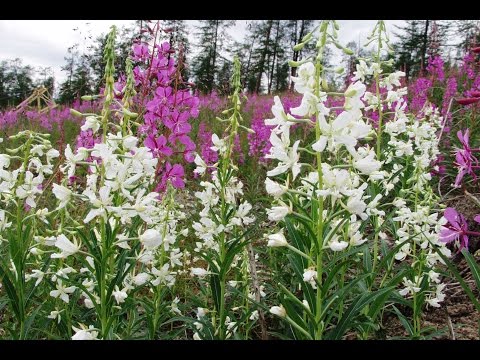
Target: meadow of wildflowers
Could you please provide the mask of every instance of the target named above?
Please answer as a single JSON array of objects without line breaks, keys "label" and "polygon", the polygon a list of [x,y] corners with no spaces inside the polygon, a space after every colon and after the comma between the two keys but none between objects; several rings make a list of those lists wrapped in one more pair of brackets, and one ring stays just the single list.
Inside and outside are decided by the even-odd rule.
[{"label": "meadow of wildflowers", "polygon": [[[188,339],[203,340],[292,339],[301,340],[454,338],[463,323],[434,323],[428,320],[439,309],[454,307],[460,290],[478,322],[469,337],[480,337],[480,270],[476,253],[480,248],[480,140],[476,112],[480,102],[480,47],[468,50],[459,66],[447,66],[440,56],[431,56],[421,75],[407,82],[403,71],[395,70],[387,55],[392,49],[384,22],[379,21],[368,38],[373,56],[361,58],[342,89],[328,84],[329,74],[340,71],[322,65],[327,46],[335,46],[349,56],[353,53],[339,42],[337,22],[323,20],[295,46],[299,49],[307,45],[315,47],[315,56],[288,63],[297,69],[292,91],[273,96],[243,93],[240,61],[234,57],[230,96],[200,94],[183,77],[182,49],[173,48],[169,42],[157,43],[156,26],[132,50],[123,74],[115,73],[115,27],[110,31],[104,53],[105,75],[101,93],[87,96],[65,108],[61,106],[42,113],[25,107],[0,112],[0,339]],[[390,331],[398,323],[402,330]]]}]

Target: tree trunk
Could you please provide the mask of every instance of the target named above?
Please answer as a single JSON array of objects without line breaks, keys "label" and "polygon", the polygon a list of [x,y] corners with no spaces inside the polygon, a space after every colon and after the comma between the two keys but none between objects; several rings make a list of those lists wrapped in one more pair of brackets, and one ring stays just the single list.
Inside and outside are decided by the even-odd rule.
[{"label": "tree trunk", "polygon": [[209,78],[209,89],[210,93],[213,90],[215,73],[216,59],[217,51],[218,31],[219,24],[219,20],[215,20],[215,34],[213,46],[212,66]]},{"label": "tree trunk", "polygon": [[269,45],[271,29],[272,28],[273,20],[268,20],[268,24],[265,39],[264,50],[263,48],[262,57],[259,66],[256,85],[255,92],[258,93],[260,89],[262,77],[264,70],[265,65],[265,61],[267,54]]},{"label": "tree trunk", "polygon": [[273,77],[275,68],[275,62],[277,53],[277,49],[279,38],[279,34],[280,20],[277,20],[276,27],[275,44],[274,42],[273,55],[272,64],[270,70],[270,77],[268,85],[268,94],[270,94],[273,81]]},{"label": "tree trunk", "polygon": [[[296,32],[296,28],[295,31],[295,45],[304,37],[305,27],[305,20],[301,20],[300,32],[298,37],[297,39]],[[293,54],[293,61],[298,61],[300,51],[294,51]],[[291,71],[291,77],[295,77],[297,72],[297,68],[292,66]],[[293,90],[294,86],[294,84],[292,80],[290,83],[290,89]]]},{"label": "tree trunk", "polygon": [[425,27],[423,35],[423,40],[421,58],[421,71],[423,74],[423,71],[425,67],[426,56],[428,41],[428,36],[429,20],[426,20],[425,23]]}]

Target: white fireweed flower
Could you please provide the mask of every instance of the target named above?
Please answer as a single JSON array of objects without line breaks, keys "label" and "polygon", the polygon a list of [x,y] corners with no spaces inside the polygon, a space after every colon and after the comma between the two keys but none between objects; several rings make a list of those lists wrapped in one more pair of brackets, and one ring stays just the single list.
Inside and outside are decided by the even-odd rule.
[{"label": "white fireweed flower", "polygon": [[430,306],[438,308],[440,307],[440,303],[444,301],[445,297],[445,295],[443,292],[446,286],[446,284],[438,284],[437,286],[436,284],[435,296],[426,299],[427,302]]},{"label": "white fireweed flower", "polygon": [[376,155],[374,151],[370,150],[366,155],[366,156],[362,158],[356,159],[353,162],[353,166],[362,173],[366,175],[370,175],[375,172],[379,170],[381,167],[381,162],[375,159]]},{"label": "white fireweed flower", "polygon": [[100,198],[97,198],[96,194],[91,189],[87,189],[82,193],[89,198],[89,200],[93,207],[86,216],[83,223],[87,223],[98,216],[102,216],[106,220],[107,213],[107,209],[112,203],[113,195],[110,197],[111,187],[106,185],[100,188],[99,193]]},{"label": "white fireweed flower", "polygon": [[60,155],[60,154],[58,150],[51,148],[53,149],[48,150],[46,154],[47,163],[50,164],[52,160],[59,157]]},{"label": "white fireweed flower", "polygon": [[194,173],[201,175],[203,175],[206,171],[208,166],[207,165],[205,161],[197,154],[196,155],[194,161],[194,162],[197,166],[195,170],[194,169]]},{"label": "white fireweed flower", "polygon": [[25,277],[26,281],[28,281],[34,278],[36,278],[37,279],[34,286],[38,286],[43,279],[45,274],[44,272],[40,270],[34,269],[31,274],[27,274]]},{"label": "white fireweed flower", "polygon": [[55,196],[60,202],[59,206],[56,208],[59,209],[64,208],[69,202],[72,196],[72,191],[69,189],[63,186],[57,184],[53,184],[52,191]]},{"label": "white fireweed flower", "polygon": [[87,149],[83,147],[78,148],[76,153],[74,155],[69,143],[67,145],[64,153],[65,155],[65,165],[60,168],[63,174],[67,170],[67,177],[71,177],[74,176],[77,164],[79,162],[84,161],[88,157],[89,153]]},{"label": "white fireweed flower", "polygon": [[64,287],[61,280],[58,280],[56,284],[56,290],[54,290],[50,291],[50,296],[51,296],[55,298],[61,297],[59,298],[65,302],[65,303],[69,303],[69,294],[71,294],[78,288],[74,287],[76,286]]},{"label": "white fireweed flower", "polygon": [[288,243],[283,233],[283,229],[279,232],[274,234],[268,235],[267,239],[268,239],[267,247],[283,247],[288,245]]},{"label": "white fireweed flower", "polygon": [[353,196],[348,199],[348,200],[346,205],[349,212],[352,214],[358,215],[362,220],[367,220],[368,216],[365,212],[367,205],[359,196]]},{"label": "white fireweed flower", "polygon": [[297,140],[291,148],[289,147],[290,141],[288,132],[283,132],[281,135],[281,139],[273,131],[270,136],[270,140],[272,147],[269,154],[266,155],[267,158],[271,158],[279,160],[277,167],[267,172],[268,177],[275,176],[286,172],[291,169],[293,176],[293,181],[300,172],[301,165],[299,163],[299,155],[297,151],[301,140]]},{"label": "white fireweed flower", "polygon": [[87,116],[85,120],[85,121],[84,125],[81,126],[81,130],[83,131],[87,131],[88,129],[92,129],[94,135],[97,131],[98,131],[101,125],[99,119],[95,116]]},{"label": "white fireweed flower", "polygon": [[11,157],[9,155],[5,154],[0,154],[0,169],[5,169],[9,167],[10,165],[10,161]]},{"label": "white fireweed flower", "polygon": [[58,324],[60,324],[61,320],[61,312],[65,310],[63,309],[61,310],[55,310],[51,311],[47,318],[55,320],[56,319]]},{"label": "white fireweed flower", "polygon": [[409,294],[418,293],[421,289],[418,284],[419,284],[419,277],[415,275],[415,283],[405,277],[403,277],[403,285],[406,287],[398,292],[400,295],[405,296]]},{"label": "white fireweed flower", "polygon": [[139,273],[132,279],[135,285],[137,286],[141,286],[143,285],[150,279],[150,275],[146,273]]},{"label": "white fireweed flower", "polygon": [[322,135],[320,136],[319,140],[312,145],[313,150],[319,152],[323,152],[328,145],[328,151],[333,152],[339,149],[341,145],[344,145],[351,154],[355,154],[354,146],[357,144],[357,140],[347,132],[349,124],[354,120],[352,112],[343,111],[337,117],[331,124],[327,123],[325,118],[323,115],[319,115],[318,120]]},{"label": "white fireweed flower", "polygon": [[345,241],[339,241],[339,239],[338,235],[336,235],[329,241],[328,246],[331,250],[336,252],[338,251],[342,251],[348,247],[349,243]]},{"label": "white fireweed flower", "polygon": [[267,177],[265,180],[265,185],[267,193],[275,198],[279,198],[280,197],[287,192],[288,188],[279,184],[276,182]]},{"label": "white fireweed flower", "polygon": [[202,278],[209,274],[210,273],[206,270],[202,268],[191,268],[191,276],[197,276],[201,278]]},{"label": "white fireweed flower", "polygon": [[134,149],[137,145],[138,141],[138,138],[134,136],[130,135],[128,135],[124,138],[123,139],[123,146],[126,150],[130,150]]},{"label": "white fireweed flower", "polygon": [[282,318],[284,318],[287,316],[285,308],[284,309],[283,305],[279,305],[281,306],[274,306],[270,308],[270,313],[271,313],[278,316]]},{"label": "white fireweed flower", "polygon": [[315,114],[317,111],[324,115],[328,115],[330,110],[323,104],[327,99],[326,93],[320,91],[320,98],[309,92],[305,92],[300,105],[298,107],[290,109],[291,114],[304,117],[310,117]]},{"label": "white fireweed flower", "polygon": [[212,136],[212,142],[214,146],[211,147],[212,150],[218,152],[219,152],[220,155],[224,155],[227,150],[227,145],[224,139],[220,139],[217,134],[214,133]]},{"label": "white fireweed flower", "polygon": [[43,175],[40,173],[38,176],[34,177],[33,173],[29,171],[25,172],[24,184],[23,184],[17,188],[15,194],[20,199],[25,199],[25,203],[32,208],[36,208],[35,195],[42,193],[41,192],[40,187],[44,179]]},{"label": "white fireweed flower", "polygon": [[314,290],[315,289],[317,288],[316,280],[317,278],[317,271],[316,271],[313,269],[306,269],[304,272],[303,277],[303,281],[306,282],[310,283],[310,284]]},{"label": "white fireweed flower", "polygon": [[392,90],[394,86],[398,87],[401,86],[400,79],[400,78],[406,76],[405,72],[400,71],[396,71],[396,72],[390,74],[384,78],[380,81],[380,86],[382,87],[386,87],[387,90]]},{"label": "white fireweed flower", "polygon": [[116,285],[114,291],[112,292],[112,296],[114,297],[117,304],[120,304],[125,302],[125,300],[128,296],[125,290],[125,289],[120,290],[118,286],[119,285]]},{"label": "white fireweed flower", "polygon": [[291,77],[291,80],[295,83],[294,87],[297,92],[303,94],[307,91],[313,93],[315,88],[315,65],[311,62],[307,62],[303,64],[298,68],[298,77]]},{"label": "white fireweed flower", "polygon": [[279,97],[275,95],[274,100],[274,104],[272,107],[272,112],[275,118],[269,119],[265,119],[264,123],[268,126],[275,126],[275,132],[280,133],[285,131],[289,131],[289,126],[294,125],[293,121],[296,119],[291,115],[285,113],[284,107]]},{"label": "white fireweed flower", "polygon": [[267,209],[267,213],[269,221],[274,221],[278,222],[284,219],[286,215],[290,214],[293,211],[287,206],[274,206],[270,209]]},{"label": "white fireweed flower", "polygon": [[178,297],[175,297],[175,298],[172,302],[170,306],[170,308],[172,312],[178,314],[178,315],[182,315],[182,313],[178,307],[178,302],[179,304],[180,300]]},{"label": "white fireweed flower", "polygon": [[364,108],[364,104],[361,98],[364,94],[366,89],[366,85],[359,81],[349,85],[345,92],[345,101],[344,108],[348,111],[352,110],[354,111],[359,109]]},{"label": "white fireweed flower", "polygon": [[365,81],[365,77],[369,75],[372,75],[373,71],[366,63],[364,60],[359,60],[359,62],[356,66],[356,71],[354,71],[354,76],[351,81],[355,81],[360,80],[363,82]]},{"label": "white fireweed flower", "polygon": [[85,325],[81,324],[80,323],[81,328],[72,327],[75,332],[76,333],[72,336],[72,340],[96,340],[98,336],[98,331],[95,331],[95,328],[91,324],[88,329]]},{"label": "white fireweed flower", "polygon": [[62,234],[57,237],[55,244],[55,246],[61,250],[63,251],[60,253],[55,253],[51,255],[51,258],[65,258],[76,253],[80,250],[80,245],[76,242],[72,243],[65,235]]}]

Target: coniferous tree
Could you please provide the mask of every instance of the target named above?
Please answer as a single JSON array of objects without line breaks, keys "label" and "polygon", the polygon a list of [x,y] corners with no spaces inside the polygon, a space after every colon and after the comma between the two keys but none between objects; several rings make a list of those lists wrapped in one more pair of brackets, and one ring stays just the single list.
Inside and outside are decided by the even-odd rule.
[{"label": "coniferous tree", "polygon": [[201,25],[197,27],[198,46],[198,55],[193,59],[192,68],[192,72],[198,87],[201,92],[205,93],[209,93],[217,87],[216,79],[220,61],[219,60],[223,49],[228,38],[227,29],[234,24],[234,21],[226,20],[202,20]]}]

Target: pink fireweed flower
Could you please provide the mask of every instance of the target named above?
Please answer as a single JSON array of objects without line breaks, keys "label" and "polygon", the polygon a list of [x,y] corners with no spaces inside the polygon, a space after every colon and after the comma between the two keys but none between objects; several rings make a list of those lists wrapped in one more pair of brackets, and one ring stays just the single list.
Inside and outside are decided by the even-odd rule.
[{"label": "pink fireweed flower", "polygon": [[462,145],[462,149],[456,149],[455,154],[455,161],[454,163],[457,167],[459,171],[454,184],[455,188],[459,186],[463,178],[467,174],[472,175],[476,181],[476,176],[473,170],[474,166],[473,167],[474,162],[478,167],[478,158],[474,157],[471,149],[469,143],[469,129],[466,129],[464,135],[460,129],[457,133],[457,137]]},{"label": "pink fireweed flower", "polygon": [[144,142],[145,146],[150,149],[155,157],[160,157],[163,155],[169,156],[173,154],[173,152],[171,148],[167,146],[166,147],[167,141],[167,139],[162,135],[156,138],[151,134],[149,135],[148,135]]},{"label": "pink fireweed flower", "polygon": [[165,170],[162,177],[160,182],[157,187],[155,191],[158,192],[164,192],[167,186],[168,180],[176,188],[184,189],[185,183],[183,179],[185,174],[183,166],[179,164],[175,164],[172,166],[168,161],[165,166]]},{"label": "pink fireweed flower", "polygon": [[[447,224],[443,226],[439,237],[441,242],[449,243],[458,241],[460,246],[459,249],[460,250],[464,248],[468,249],[468,245],[469,235],[480,235],[480,233],[476,232],[469,231],[467,222],[464,216],[460,214],[453,208],[447,208],[444,213],[444,217],[448,220]],[[474,219],[476,222],[480,223],[480,217],[478,214]]]}]

